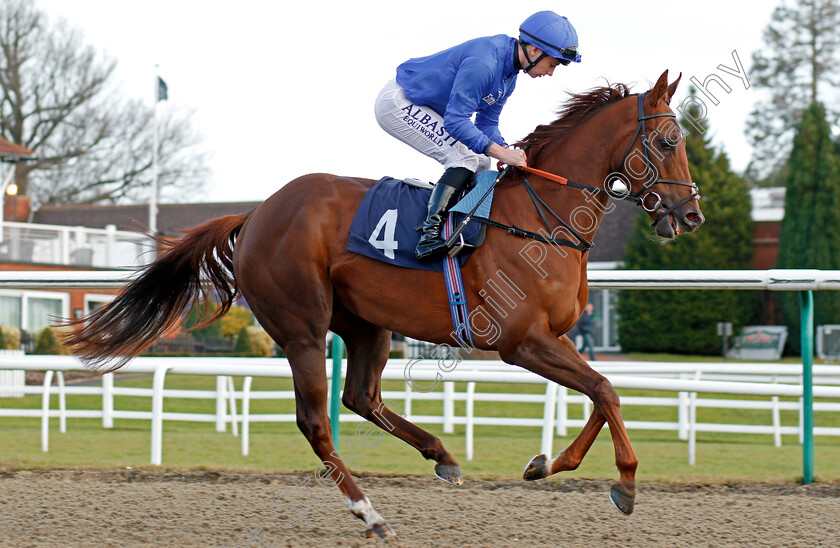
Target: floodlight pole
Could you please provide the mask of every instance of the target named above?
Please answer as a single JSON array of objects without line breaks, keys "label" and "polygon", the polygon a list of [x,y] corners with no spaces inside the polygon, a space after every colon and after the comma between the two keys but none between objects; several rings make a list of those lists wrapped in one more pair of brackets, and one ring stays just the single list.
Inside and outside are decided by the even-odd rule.
[{"label": "floodlight pole", "polygon": [[158,231],[158,154],[159,141],[158,132],[158,118],[159,88],[160,78],[156,74],[155,83],[155,98],[153,118],[153,140],[152,163],[152,177],[149,206],[149,230],[153,235],[157,235]]}]

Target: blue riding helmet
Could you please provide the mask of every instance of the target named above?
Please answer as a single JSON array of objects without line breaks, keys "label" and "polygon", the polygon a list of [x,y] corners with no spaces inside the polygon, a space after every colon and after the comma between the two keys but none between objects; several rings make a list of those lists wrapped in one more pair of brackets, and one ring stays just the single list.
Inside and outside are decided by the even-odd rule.
[{"label": "blue riding helmet", "polygon": [[567,18],[550,11],[541,11],[530,16],[520,26],[520,41],[536,46],[549,56],[559,59],[563,65],[567,65],[571,62],[581,62],[581,56],[578,52],[578,39],[577,32]]}]

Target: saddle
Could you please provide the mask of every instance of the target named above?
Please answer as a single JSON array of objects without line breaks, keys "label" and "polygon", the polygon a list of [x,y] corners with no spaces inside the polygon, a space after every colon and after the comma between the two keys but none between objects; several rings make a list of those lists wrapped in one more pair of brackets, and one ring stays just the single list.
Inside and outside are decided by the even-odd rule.
[{"label": "saddle", "polygon": [[[443,272],[443,261],[419,262],[413,253],[421,234],[414,229],[425,219],[427,205],[433,184],[415,179],[400,180],[384,176],[366,193],[351,223],[348,245],[348,250],[392,265],[408,268]],[[498,172],[488,171],[477,174],[475,186],[450,210],[449,215],[453,226],[457,227],[468,213],[472,211],[496,179]],[[463,266],[470,254],[483,243],[486,225],[471,220],[460,234],[454,247],[459,266]],[[473,217],[489,218],[492,201],[492,190],[474,212]]]}]

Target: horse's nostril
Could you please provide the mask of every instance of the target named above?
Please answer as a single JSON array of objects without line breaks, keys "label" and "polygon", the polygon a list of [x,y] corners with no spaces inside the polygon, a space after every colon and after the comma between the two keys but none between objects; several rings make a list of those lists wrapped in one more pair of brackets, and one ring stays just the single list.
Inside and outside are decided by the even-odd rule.
[{"label": "horse's nostril", "polygon": [[695,226],[700,226],[704,221],[703,215],[698,212],[691,212],[685,215],[685,221],[689,224]]}]

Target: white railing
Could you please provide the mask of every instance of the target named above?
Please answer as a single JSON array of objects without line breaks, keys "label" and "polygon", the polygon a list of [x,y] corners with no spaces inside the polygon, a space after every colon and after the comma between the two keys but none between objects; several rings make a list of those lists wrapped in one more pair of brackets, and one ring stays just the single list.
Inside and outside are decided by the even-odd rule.
[{"label": "white railing", "polygon": [[79,226],[69,226],[11,222],[3,222],[0,234],[0,262],[16,262],[66,265],[84,267],[111,268],[137,268],[150,262],[152,255],[146,252],[152,249],[152,240],[139,233],[128,231],[118,231],[115,225],[109,225],[104,229],[96,229]]},{"label": "white railing", "polygon": [[[114,419],[151,420],[151,463],[159,466],[162,461],[162,423],[169,420],[215,423],[217,431],[224,431],[230,422],[235,436],[241,427],[242,455],[248,455],[250,422],[296,422],[295,414],[251,414],[250,401],[257,399],[294,399],[293,391],[253,391],[253,377],[291,378],[291,370],[286,359],[258,358],[137,358],[120,371],[153,374],[153,388],[134,388],[114,386],[112,374],[103,375],[103,386],[65,386],[62,371],[82,368],[74,358],[62,356],[31,356],[21,357],[0,357],[0,370],[17,368],[46,371],[43,386],[25,386],[24,393],[42,395],[42,409],[0,409],[0,416],[41,418],[43,451],[49,448],[49,417],[59,417],[59,431],[66,432],[66,418],[102,418],[104,428],[112,428]],[[695,463],[696,432],[754,433],[772,435],[775,444],[780,447],[782,434],[802,434],[802,402],[779,401],[779,397],[802,397],[796,365],[772,364],[592,362],[617,388],[678,392],[677,396],[622,397],[622,407],[636,405],[678,407],[678,422],[626,421],[627,429],[676,431],[679,439],[688,441],[688,463]],[[442,374],[435,363],[406,360],[389,360],[382,379],[404,381],[405,390],[383,392],[383,400],[402,401],[401,413],[417,424],[442,424],[445,433],[454,432],[454,425],[464,425],[467,460],[473,460],[474,427],[483,425],[541,427],[541,452],[551,455],[554,435],[565,436],[568,428],[582,427],[590,412],[590,401],[534,374],[497,361],[462,361],[453,371]],[[751,425],[698,423],[695,416],[697,407],[718,407],[767,410],[767,425]],[[476,417],[475,402],[500,402],[530,402],[542,407],[533,417]],[[163,388],[166,374],[217,375],[216,390],[172,390]],[[815,366],[815,396],[840,400],[840,366]],[[216,400],[216,414],[162,412],[166,397],[212,399]],[[476,392],[476,383],[534,384],[546,387],[539,394]],[[151,412],[114,409],[114,396],[151,397]],[[102,396],[101,410],[67,409],[66,396],[80,394]],[[412,403],[421,400],[443,401],[442,415],[419,415],[412,413]],[[763,395],[771,398],[763,401],[752,400],[697,398],[698,393]],[[780,411],[797,410],[800,418],[797,425],[781,425]],[[815,403],[816,412],[839,412],[840,401]],[[58,381],[58,410],[48,407],[53,377]],[[814,435],[840,436],[840,428],[817,427]],[[582,419],[569,419],[569,405],[582,405]],[[466,401],[466,414],[457,416],[454,411],[454,401]],[[234,392],[232,376],[244,376],[242,389]],[[439,381],[444,390],[417,391],[413,388],[430,386]],[[360,422],[362,418],[350,413],[341,415],[341,421]],[[454,382],[467,382],[466,391],[456,392]]]},{"label": "white railing", "polygon": [[[25,371],[21,370],[8,370],[0,369],[0,394],[0,398],[18,398],[24,395],[23,389],[25,385]],[[21,357],[25,355],[22,350],[18,350],[0,349],[0,356],[7,357]]]},{"label": "white railing", "polygon": [[[814,478],[814,444],[813,399],[817,392],[813,389],[812,372],[814,340],[813,333],[813,290],[840,290],[840,271],[801,270],[735,271],[703,270],[685,271],[601,271],[593,270],[587,272],[590,289],[764,289],[776,291],[799,291],[802,329],[802,381],[799,388],[803,403],[803,483],[810,483]],[[76,287],[73,283],[74,278],[63,273],[38,273],[29,273],[28,283],[35,287]],[[20,275],[0,273],[0,287],[22,287],[13,280],[20,280]],[[111,279],[101,280],[101,285],[111,287],[125,280],[125,272],[113,272]],[[537,262],[532,267],[539,273],[544,270]],[[337,409],[337,399],[331,402],[331,407]],[[87,283],[92,283],[88,276]],[[700,383],[709,381],[693,381]]]},{"label": "white railing", "polygon": [[587,276],[590,289],[720,289],[794,291],[821,290],[840,290],[840,271],[830,271],[807,269],[771,269],[766,271],[758,270],[703,270],[685,271],[667,270],[645,271],[640,270],[588,271]]},{"label": "white railing", "polygon": [[[719,289],[792,291],[815,290],[840,290],[840,271],[831,271],[800,269],[771,269],[766,271],[756,270],[703,270],[687,271],[595,270],[587,271],[589,289]],[[32,271],[27,272],[0,272],[0,287],[20,287],[20,282],[26,282],[26,288],[46,287],[77,287],[80,280],[86,287],[118,287],[126,282],[126,271],[96,271],[96,278],[85,272],[52,272]],[[39,226],[19,223],[21,227]],[[72,230],[74,227],[56,227]]]}]

